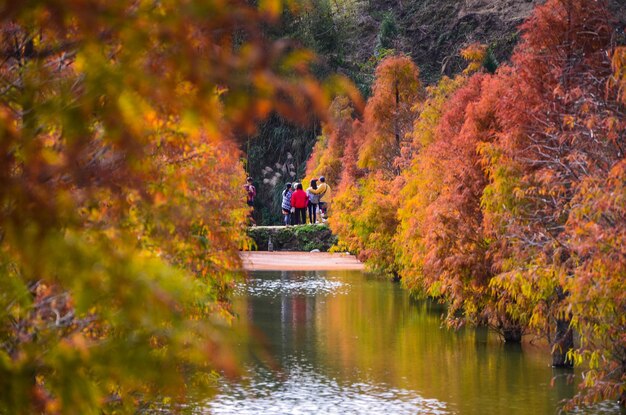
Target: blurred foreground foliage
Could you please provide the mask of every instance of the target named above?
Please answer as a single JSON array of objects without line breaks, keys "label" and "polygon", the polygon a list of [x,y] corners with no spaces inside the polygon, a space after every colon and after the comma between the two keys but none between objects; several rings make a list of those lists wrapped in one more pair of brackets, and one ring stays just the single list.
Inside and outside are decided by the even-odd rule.
[{"label": "blurred foreground foliage", "polygon": [[194,390],[211,386],[217,372],[232,376],[238,371],[226,329],[231,318],[228,296],[240,265],[237,250],[247,245],[244,228],[248,212],[242,187],[245,177],[235,136],[253,133],[257,124],[273,112],[294,122],[305,122],[311,113],[322,118],[334,90],[353,91],[342,78],[333,78],[322,86],[310,73],[313,55],[284,41],[269,41],[263,33],[287,8],[297,5],[276,0],[260,1],[257,7],[240,0],[76,1],[31,0],[22,2],[0,1],[0,390],[0,414],[55,413],[132,413],[158,399],[173,405],[184,401]]}]

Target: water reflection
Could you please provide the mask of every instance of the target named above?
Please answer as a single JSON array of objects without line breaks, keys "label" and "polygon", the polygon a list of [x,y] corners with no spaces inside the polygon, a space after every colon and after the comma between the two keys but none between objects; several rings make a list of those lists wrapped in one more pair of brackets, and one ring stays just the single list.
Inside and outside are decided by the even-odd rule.
[{"label": "water reflection", "polygon": [[[547,351],[532,346],[516,347],[505,345],[484,330],[463,330],[455,332],[440,328],[442,309],[436,304],[426,302],[414,303],[399,286],[356,272],[260,272],[252,274],[249,282],[241,289],[235,305],[241,316],[239,324],[246,335],[240,347],[246,366],[246,377],[240,382],[224,385],[220,394],[209,402],[202,411],[208,413],[311,413],[377,413],[385,411],[391,414],[440,413],[477,414],[552,414],[557,412],[560,401],[573,395],[576,386],[567,383],[567,376],[548,367],[549,357]],[[616,409],[610,405],[587,413],[600,413]],[[549,382],[556,375],[555,388]]]},{"label": "water reflection", "polygon": [[252,297],[274,297],[307,296],[332,295],[340,293],[343,289],[347,288],[346,284],[337,280],[330,280],[316,273],[300,273],[296,274],[284,271],[280,275],[280,279],[271,279],[256,277],[252,277],[245,283],[237,287],[236,294],[240,296],[246,295]]},{"label": "water reflection", "polygon": [[247,379],[244,383],[227,385],[220,396],[209,404],[210,412],[216,414],[287,414],[291,413],[304,414],[334,414],[379,413],[401,414],[406,413],[448,414],[444,404],[434,399],[424,399],[416,395],[414,391],[404,390],[386,386],[367,383],[346,384],[339,380],[322,375],[308,362],[293,358],[284,362],[290,373],[283,381],[278,381],[269,373],[257,373],[255,378]]}]

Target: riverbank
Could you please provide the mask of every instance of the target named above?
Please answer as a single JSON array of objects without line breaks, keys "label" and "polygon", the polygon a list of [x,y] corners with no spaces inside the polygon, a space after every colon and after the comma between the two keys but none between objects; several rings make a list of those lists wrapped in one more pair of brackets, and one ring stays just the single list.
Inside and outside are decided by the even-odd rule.
[{"label": "riverbank", "polygon": [[282,270],[283,271],[316,271],[339,270],[365,270],[365,265],[356,259],[353,255],[338,253],[327,253],[319,252],[315,253],[297,252],[240,252],[243,263],[244,269],[248,271]]},{"label": "riverbank", "polygon": [[308,225],[288,226],[257,226],[248,228],[248,236],[255,242],[255,251],[268,251],[269,240],[271,239],[274,251],[294,251],[309,252],[313,250],[318,250],[322,252],[327,252],[337,242],[337,238],[333,235],[329,227],[324,224],[306,224]]}]

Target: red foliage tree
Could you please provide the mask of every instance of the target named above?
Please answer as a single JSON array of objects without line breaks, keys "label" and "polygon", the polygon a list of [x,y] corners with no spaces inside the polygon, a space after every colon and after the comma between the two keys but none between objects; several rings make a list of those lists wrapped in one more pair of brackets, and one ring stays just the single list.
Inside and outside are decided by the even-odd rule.
[{"label": "red foliage tree", "polygon": [[519,316],[526,315],[533,326],[542,328],[553,346],[553,365],[571,365],[566,353],[573,347],[568,304],[567,282],[574,274],[577,262],[572,256],[573,246],[569,243],[566,225],[579,186],[587,177],[604,176],[623,155],[620,134],[616,134],[614,119],[621,118],[614,98],[605,93],[606,83],[611,73],[611,64],[607,51],[611,46],[612,29],[605,2],[582,0],[552,0],[539,7],[524,25],[523,40],[513,56],[513,69],[501,71],[500,76],[507,79],[510,85],[498,103],[498,116],[502,125],[496,145],[485,153],[491,165],[491,182],[484,201],[493,236],[499,243],[492,246],[498,276],[492,284],[494,289],[507,291],[526,306],[518,310]]}]

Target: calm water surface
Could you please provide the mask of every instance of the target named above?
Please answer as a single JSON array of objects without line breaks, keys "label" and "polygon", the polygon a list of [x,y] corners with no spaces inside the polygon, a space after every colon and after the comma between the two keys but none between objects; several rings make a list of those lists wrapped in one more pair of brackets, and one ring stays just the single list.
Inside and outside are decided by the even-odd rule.
[{"label": "calm water surface", "polygon": [[[576,388],[566,381],[570,372],[551,369],[547,351],[530,345],[521,347],[505,345],[484,330],[467,329],[455,332],[441,328],[441,307],[425,302],[415,302],[397,285],[357,272],[253,272],[248,283],[240,287],[235,303],[240,319],[237,324],[243,335],[239,349],[245,364],[245,375],[242,381],[224,384],[217,396],[199,406],[198,413],[217,414],[409,414],[557,414],[560,402],[574,394]],[[581,413],[598,414],[620,413],[614,405],[609,404]]]}]

